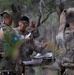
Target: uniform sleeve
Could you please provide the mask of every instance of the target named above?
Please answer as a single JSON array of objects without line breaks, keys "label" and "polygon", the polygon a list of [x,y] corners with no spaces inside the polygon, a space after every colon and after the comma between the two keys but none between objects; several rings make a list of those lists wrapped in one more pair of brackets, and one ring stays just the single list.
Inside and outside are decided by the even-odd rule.
[{"label": "uniform sleeve", "polygon": [[43,49],[42,45],[38,44],[41,42],[37,41],[34,43],[34,48],[35,52],[40,53],[41,53],[44,48]]}]

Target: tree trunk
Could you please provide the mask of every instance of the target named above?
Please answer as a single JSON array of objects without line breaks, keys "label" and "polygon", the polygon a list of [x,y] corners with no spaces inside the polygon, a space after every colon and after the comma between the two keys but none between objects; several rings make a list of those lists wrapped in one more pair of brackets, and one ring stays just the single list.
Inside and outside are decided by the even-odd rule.
[{"label": "tree trunk", "polygon": [[18,4],[14,3],[16,4],[12,4],[11,6],[13,13],[13,20],[15,25],[13,26],[16,27],[18,26],[18,22],[21,16],[21,7],[18,2]]}]

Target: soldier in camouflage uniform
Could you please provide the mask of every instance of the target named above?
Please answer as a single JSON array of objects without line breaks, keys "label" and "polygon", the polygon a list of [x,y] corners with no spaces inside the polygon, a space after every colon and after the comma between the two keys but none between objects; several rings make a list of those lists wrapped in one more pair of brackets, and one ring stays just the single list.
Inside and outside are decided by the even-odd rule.
[{"label": "soldier in camouflage uniform", "polygon": [[[0,28],[1,30],[0,30],[0,34],[2,34],[2,35],[0,35],[0,53],[3,53],[3,54],[1,54],[1,57],[3,57],[3,59],[1,59],[1,61],[0,61],[0,70],[2,70],[5,69],[5,66],[7,68],[9,67],[11,68],[10,66],[7,66],[7,65],[10,65],[9,63],[12,61],[10,60],[6,57],[5,47],[4,47],[4,44],[5,42],[4,42],[4,34],[6,31],[11,31],[13,29],[10,27],[12,23],[12,16],[11,16],[12,12],[8,10],[6,10],[1,14],[1,16],[3,19],[2,23],[0,24]],[[12,65],[12,64],[11,64]]]},{"label": "soldier in camouflage uniform", "polygon": [[[18,23],[19,26],[17,28],[13,28],[13,33],[14,33],[18,36],[16,37],[20,37],[19,38],[22,42],[22,44],[19,51],[21,52],[19,52],[20,58],[19,60],[23,61],[24,60],[30,60],[30,55],[32,54],[33,50],[32,41],[30,37],[25,38],[26,36],[29,32],[26,31],[26,29],[29,25],[29,20],[27,16],[22,16],[20,19],[20,21]],[[27,73],[31,74],[30,73],[34,70],[30,67],[26,69],[25,73]],[[17,63],[16,68],[17,66],[19,71],[20,70],[22,66],[23,68],[25,67],[21,65],[20,67],[20,63],[21,64],[18,60],[19,63]],[[32,74],[33,74],[33,73],[32,72]],[[27,75],[28,75],[28,74],[27,74]]]},{"label": "soldier in camouflage uniform", "polygon": [[12,22],[11,11],[7,10],[5,10],[1,15],[1,16],[3,19],[2,23],[0,25],[0,32],[2,35],[0,35],[0,42],[1,40],[0,44],[1,42],[0,48],[0,52],[4,52],[4,45],[2,41],[3,41],[3,34],[6,30],[11,30],[11,26],[10,28]]},{"label": "soldier in camouflage uniform", "polygon": [[[73,43],[74,43],[73,39],[74,35],[73,37],[74,29],[74,24],[73,26],[74,22],[73,24],[74,20],[74,11],[67,11],[70,9],[66,10],[66,20],[64,28],[62,32],[58,32],[60,33],[57,37],[57,41],[60,47],[61,45],[63,52],[63,53],[59,55],[62,55],[64,53],[68,53],[68,52],[73,50],[74,48]],[[72,8],[72,10],[73,10],[73,9]],[[61,36],[60,37],[60,35],[61,35]],[[63,42],[63,43],[62,44],[62,42]],[[61,43],[61,44],[60,45],[60,43]],[[65,47],[65,48],[64,49],[64,47]],[[65,52],[65,50],[66,50],[66,51]]]},{"label": "soldier in camouflage uniform", "polygon": [[[74,67],[74,66],[71,66],[72,64],[74,64],[74,8],[72,8],[72,10],[67,14],[67,16],[66,16],[67,26],[65,27],[65,30],[64,30],[64,39],[65,39],[66,53],[65,56],[63,57],[63,59],[62,59],[62,65],[65,66],[64,64],[69,63],[70,65],[67,65],[67,67],[70,66],[70,68],[66,68],[64,73],[65,75],[67,74],[67,75],[74,75],[74,69],[72,67]],[[69,26],[67,27],[67,26]],[[71,68],[71,69],[70,69]]]},{"label": "soldier in camouflage uniform", "polygon": [[44,53],[44,54],[48,51],[44,48],[47,46],[47,43],[44,42],[43,38],[40,37],[40,35],[39,30],[34,21],[32,21],[31,25],[26,28],[26,32],[27,31],[32,34],[30,35],[33,37],[31,37],[33,40],[35,46],[35,50],[38,54],[38,52],[42,54]]},{"label": "soldier in camouflage uniform", "polygon": [[[29,25],[29,21],[28,17],[24,16],[23,15],[20,19],[19,24],[18,22],[19,26],[17,28],[13,28],[13,29],[15,33],[23,43],[20,48],[20,53],[19,51],[20,57],[20,59],[23,61],[29,61],[32,59],[30,57],[33,53],[33,51],[40,52],[41,50],[44,46],[43,46],[40,48],[37,47],[34,42],[33,39],[37,37],[35,36],[34,38],[31,34],[30,36],[26,38],[26,35],[32,32],[28,29],[26,29]],[[35,73],[32,67],[25,67],[26,69],[25,68],[25,73],[26,75],[30,75],[33,74],[31,75],[35,74]],[[36,35],[36,34],[35,33],[35,35]],[[23,71],[24,73],[24,70]]]},{"label": "soldier in camouflage uniform", "polygon": [[[2,24],[1,22],[0,27],[3,31],[3,32],[9,29],[10,29],[11,24],[12,22],[11,11],[5,10],[1,15],[3,19]],[[2,45],[0,45],[0,51],[4,51],[5,50],[1,48],[4,48],[2,43],[1,42]],[[0,38],[3,39],[3,36]],[[1,39],[0,41],[2,41]]]},{"label": "soldier in camouflage uniform", "polygon": [[[63,31],[57,36],[57,41],[59,46],[61,45],[61,48],[62,48],[62,53],[60,54],[58,59],[56,59],[56,62],[53,64],[53,66],[56,66],[57,69],[59,67],[60,70],[62,70],[64,73],[62,73],[62,75],[64,74],[64,75],[74,75],[74,68],[73,68],[74,67],[73,65],[74,64],[74,8],[70,8],[63,11],[63,13],[61,15],[63,15],[64,18],[65,18],[65,21],[63,23],[62,20],[63,18],[62,19],[60,19],[63,24],[63,25],[65,25],[65,26],[63,26],[64,28],[62,29]],[[55,65],[55,63],[56,63],[58,66]],[[59,41],[61,42],[59,43]],[[63,67],[63,69],[61,67]],[[64,15],[63,14],[64,13]],[[61,43],[61,44],[60,44]]]},{"label": "soldier in camouflage uniform", "polygon": [[[65,39],[64,43],[65,41],[66,53],[62,60],[62,64],[64,65],[66,63],[70,63],[70,65],[74,63],[74,11],[71,11],[67,14],[66,19],[67,25],[64,30],[64,41]],[[72,75],[74,75],[73,70],[74,72],[73,68],[72,71],[70,68],[66,68],[68,69],[65,69],[65,74],[66,74],[70,75],[70,72],[69,74],[68,71],[72,72],[71,73],[71,74]],[[71,68],[73,67],[72,65]],[[68,27],[67,28],[67,26],[68,26]]]}]

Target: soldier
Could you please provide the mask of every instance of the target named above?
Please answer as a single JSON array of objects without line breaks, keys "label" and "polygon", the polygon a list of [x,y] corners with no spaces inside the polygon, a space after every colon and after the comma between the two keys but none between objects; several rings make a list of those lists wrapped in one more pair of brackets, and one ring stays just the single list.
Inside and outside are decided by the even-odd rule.
[{"label": "soldier", "polygon": [[[12,23],[12,16],[11,16],[11,11],[6,10],[1,14],[1,16],[3,19],[2,23],[0,25],[1,30],[0,31],[1,34],[0,34],[0,39],[3,39],[3,35],[2,34],[5,31],[7,30],[10,29],[11,23]],[[2,42],[0,46],[0,51],[3,51],[4,49],[1,48],[5,48],[3,47]],[[3,32],[2,32],[3,31]],[[2,41],[2,40],[1,40]]]},{"label": "soldier", "polygon": [[[5,36],[4,35],[6,31],[10,31],[9,32],[13,29],[11,28],[12,20],[12,11],[6,10],[3,12],[2,12],[1,16],[3,19],[2,23],[0,25],[0,29],[1,27],[0,32],[0,52],[4,53],[2,55],[3,58],[0,62],[0,70],[6,69],[10,67],[11,69],[10,64],[12,65],[10,62],[11,62],[10,59],[9,59],[5,56],[8,56],[6,54],[7,50],[5,48],[5,39],[4,41]],[[6,65],[8,65],[9,63],[9,66]]]},{"label": "soldier", "polygon": [[[60,33],[59,31],[59,33],[56,37],[57,42],[58,44],[62,49],[63,53],[62,54],[65,52],[67,51],[65,50],[69,50],[71,49],[68,49],[72,47],[68,47],[71,45],[67,46],[65,45],[68,45],[67,41],[68,41],[70,37],[67,35],[69,35],[69,31],[70,33],[72,29],[73,30],[73,24],[71,23],[73,23],[72,19],[73,21],[73,14],[74,10],[73,12],[74,8],[70,8],[65,10],[64,10],[61,15],[62,16],[63,15],[65,19],[65,22],[62,21],[62,17],[60,20],[61,20],[61,23],[63,26],[64,27]],[[61,28],[61,25],[60,26]],[[70,31],[70,29],[71,29],[71,30]],[[67,37],[68,37],[68,38],[67,39]],[[72,25],[71,25],[71,24],[72,24]]]},{"label": "soldier", "polygon": [[[14,33],[18,36],[16,37],[20,37],[19,38],[22,42],[23,43],[20,48],[20,53],[19,51],[20,59],[21,61],[26,60],[30,60],[30,55],[32,54],[33,50],[33,48],[31,47],[33,47],[31,43],[31,38],[26,36],[28,35],[26,34],[30,33],[26,31],[26,29],[29,25],[29,18],[26,16],[22,16],[19,21],[18,23],[18,27],[17,28],[13,28],[13,33]],[[29,71],[26,73],[31,73],[33,69],[31,67],[25,70],[27,71],[24,72]],[[18,70],[22,69],[20,67],[22,66],[18,66],[22,63],[18,62],[20,63],[17,63]],[[23,65],[22,67],[24,68]],[[33,74],[33,73],[32,72],[32,74]],[[20,74],[19,73],[19,75],[20,75]]]},{"label": "soldier", "polygon": [[[61,43],[62,49],[63,52],[60,54],[59,58],[56,60],[58,66],[60,67],[61,70],[62,70],[61,66],[66,69],[64,70],[64,75],[74,75],[73,71],[74,71],[72,67],[74,67],[73,64],[74,63],[74,8],[70,8],[63,11],[63,13],[61,15],[63,15],[64,18],[66,20],[62,22],[62,20],[63,18],[62,19],[60,19],[62,23],[64,25],[63,27],[64,27],[62,32],[61,35],[58,35],[57,40],[59,42],[60,40],[62,41],[60,43]],[[63,14],[64,14],[64,15]],[[63,43],[62,43],[63,42]],[[60,44],[59,44],[60,45]],[[63,45],[63,46],[62,45]],[[58,61],[57,60],[58,60]]]},{"label": "soldier", "polygon": [[[70,66],[71,65],[74,63],[74,8],[68,9],[68,11],[67,11],[67,15],[66,15],[66,25],[64,30],[64,39],[65,41],[64,42],[65,42],[66,52],[65,55],[62,60],[63,67],[65,63],[70,63],[69,67],[70,66],[70,68],[66,68],[64,73],[70,75],[70,72],[71,72],[71,75],[74,75],[73,71],[74,71],[73,68],[72,68],[73,66]],[[67,66],[68,67],[68,65]],[[72,10],[71,10],[72,9]],[[71,68],[71,69],[70,69]]]},{"label": "soldier", "polygon": [[5,10],[1,15],[1,16],[3,19],[2,23],[0,25],[0,53],[3,54],[5,53],[3,53],[4,51],[4,46],[3,37],[4,37],[3,33],[7,30],[11,29],[11,26],[10,28],[12,21],[12,15],[11,17],[12,12],[8,10]]},{"label": "soldier", "polygon": [[33,39],[33,41],[35,46],[35,50],[38,54],[38,52],[43,54],[44,52],[44,54],[48,51],[46,50],[45,49],[47,45],[48,44],[43,41],[43,38],[40,37],[40,33],[39,32],[38,27],[36,27],[36,24],[33,20],[30,26],[26,28],[26,31],[30,32]]},{"label": "soldier", "polygon": [[[69,57],[67,58],[71,61],[69,62],[74,62],[74,55],[73,57],[74,49],[74,11],[69,11],[71,12],[67,13],[66,18],[66,25],[64,31],[64,41],[66,49],[66,57]],[[68,25],[68,26],[67,27],[67,25]]]},{"label": "soldier", "polygon": [[[26,29],[29,25],[29,18],[25,16],[22,16],[20,19],[20,21],[18,23],[19,26],[17,28],[13,28],[13,30],[14,30],[16,35],[17,35],[22,42],[23,39],[23,43],[20,48],[20,53],[19,51],[22,62],[23,61],[30,61],[31,59],[30,57],[33,53],[33,51],[40,52],[40,49],[41,51],[42,47],[45,47],[43,46],[42,45],[41,49],[36,46],[33,40],[35,38],[33,37],[32,37],[30,29],[29,31]],[[35,73],[32,67],[28,67],[25,72],[27,75],[30,75],[33,74],[31,75],[35,74]],[[30,32],[30,33],[29,34],[29,32]],[[35,33],[35,35],[36,35],[36,34]],[[25,68],[26,68],[26,67],[25,66]],[[24,72],[24,71],[23,70],[23,72]]]}]

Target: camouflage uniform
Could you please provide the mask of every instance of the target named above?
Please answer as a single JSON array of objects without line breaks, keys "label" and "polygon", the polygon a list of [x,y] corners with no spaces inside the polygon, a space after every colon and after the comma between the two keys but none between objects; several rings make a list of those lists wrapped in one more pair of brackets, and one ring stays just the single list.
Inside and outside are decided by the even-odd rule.
[{"label": "camouflage uniform", "polygon": [[[10,27],[3,23],[0,24],[0,28],[4,29],[2,30],[4,31],[8,30]],[[4,40],[0,39],[0,51],[3,52],[4,50]]]},{"label": "camouflage uniform", "polygon": [[[17,29],[19,28],[13,28],[13,33],[14,31],[15,35],[17,35],[22,42],[22,44],[20,48],[19,54],[20,56],[20,60],[23,61],[27,61],[31,60],[30,55],[32,55],[34,49],[32,40],[29,41],[24,39],[26,34],[28,34],[28,32],[26,31],[23,33],[22,33]],[[33,68],[29,67],[25,67],[26,69],[25,70],[25,74],[27,75],[31,75],[32,72],[32,75],[34,74],[34,72]],[[19,64],[21,63],[17,64],[18,69],[22,69],[23,67],[23,70],[22,70],[24,73],[24,66],[22,65]]]},{"label": "camouflage uniform", "polygon": [[[35,43],[34,43],[34,36],[36,35],[38,37],[39,36],[39,33],[38,34],[36,34],[37,33],[37,31],[34,32],[34,34],[32,32],[30,36],[31,39],[29,40],[24,39],[26,35],[30,33],[30,27],[26,28],[26,30],[23,33],[19,31],[17,28],[13,28],[13,31],[19,38],[24,43],[21,45],[20,50],[21,52],[20,53],[22,53],[22,55],[24,55],[24,56],[22,56],[24,60],[28,60],[27,58],[30,57],[30,55],[32,55],[33,51],[40,52],[40,49],[35,45]],[[36,33],[35,33],[36,32]],[[35,35],[34,34],[35,34]],[[23,41],[22,40],[23,40]],[[24,53],[25,52],[25,53]]]},{"label": "camouflage uniform", "polygon": [[[4,70],[9,69],[9,71],[12,67],[12,60],[7,57],[6,58],[7,54],[6,56],[6,51],[4,45],[5,44],[4,39],[3,40],[2,38],[0,43],[2,44],[2,46],[0,45],[0,50],[1,52],[5,52],[5,56],[5,57],[1,59],[0,64],[0,70],[6,69]],[[0,28],[2,28],[4,33],[8,30],[9,31],[13,30],[11,29],[12,28],[8,26],[8,25],[1,23]],[[8,67],[8,65],[9,65],[9,66]]]},{"label": "camouflage uniform", "polygon": [[[57,37],[57,42],[60,49],[60,53],[57,59],[57,57],[55,63],[53,64],[53,66],[52,66],[53,68],[58,68],[59,67],[59,70],[61,70],[61,73],[62,71],[65,72],[66,71],[66,73],[68,73],[68,74],[66,74],[66,75],[70,75],[70,72],[69,71],[71,70],[68,68],[65,69],[65,67],[63,66],[64,64],[69,63],[69,65],[74,62],[74,31],[71,31],[68,26],[68,28],[67,27],[66,30],[59,33]],[[55,63],[57,64],[55,65]],[[57,67],[56,65],[58,65]],[[67,65],[68,66],[68,65]],[[67,70],[68,69],[68,70]],[[72,71],[71,71],[72,72]],[[69,72],[69,73],[68,72]],[[64,74],[65,75],[65,74]],[[74,74],[73,75],[74,75]]]},{"label": "camouflage uniform", "polygon": [[[57,41],[61,51],[60,57],[61,55],[65,55],[65,58],[67,55],[67,58],[68,56],[70,60],[71,58],[74,59],[72,58],[73,56],[72,52],[73,54],[74,51],[74,31],[71,31],[68,27],[66,30],[62,32],[62,36],[64,37],[60,38],[62,37],[57,37]],[[72,57],[71,56],[69,57],[69,55],[72,55]]]},{"label": "camouflage uniform", "polygon": [[67,48],[67,50],[74,50],[74,43],[73,45],[74,41],[74,31],[72,31],[66,30],[64,34],[65,41]]},{"label": "camouflage uniform", "polygon": [[66,49],[66,53],[65,57],[69,58],[70,60],[70,62],[74,62],[74,31],[70,31],[68,28],[64,33],[64,40],[66,41],[64,41]]},{"label": "camouflage uniform", "polygon": [[[1,23],[0,28],[4,29],[3,30],[4,33],[6,30],[11,31],[13,29],[7,25],[3,23]],[[4,37],[2,40],[0,39],[2,42],[3,40],[3,42],[0,43],[3,43],[2,46],[1,44],[0,47],[0,51],[4,51],[4,46],[3,44],[4,44],[4,40]],[[3,49],[2,50],[2,48],[3,48]]]},{"label": "camouflage uniform", "polygon": [[[53,63],[54,69],[56,65],[58,65],[60,68],[60,70],[65,70],[63,72],[65,73],[61,75],[74,75],[74,8],[68,8],[70,9],[66,9],[61,15],[60,23],[61,21],[60,26],[61,24],[60,28],[60,30],[62,26],[63,28],[62,34],[60,34],[62,32],[59,32],[59,35],[58,34],[57,39],[58,45],[62,45],[59,47],[61,47],[63,52],[61,53],[63,54],[59,54],[61,55],[57,58],[56,63],[57,63],[55,66]],[[61,68],[62,67],[64,68]]]},{"label": "camouflage uniform", "polygon": [[[20,59],[23,61],[30,61],[31,60],[30,56],[33,54],[33,50],[34,51],[38,53],[42,53],[40,52],[45,53],[43,52],[42,51],[43,48],[38,47],[38,44],[36,44],[34,39],[38,37],[39,36],[39,32],[35,30],[35,31],[31,33],[33,34],[29,37],[32,39],[28,40],[23,39],[29,32],[30,34],[30,29],[28,28],[23,32],[25,33],[21,33],[17,28],[13,28],[15,34],[20,38],[22,39],[19,40],[23,40],[23,43],[20,48],[20,53],[19,51],[20,55]],[[32,67],[28,66],[30,67],[25,67],[26,69],[25,73],[28,75],[31,75],[32,72],[32,75],[35,74],[35,73]],[[21,37],[24,35],[24,37],[22,38]],[[38,34],[37,35],[37,33],[38,33]]]}]

